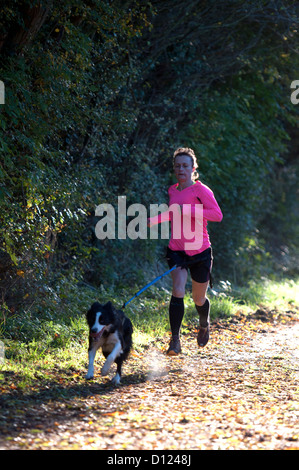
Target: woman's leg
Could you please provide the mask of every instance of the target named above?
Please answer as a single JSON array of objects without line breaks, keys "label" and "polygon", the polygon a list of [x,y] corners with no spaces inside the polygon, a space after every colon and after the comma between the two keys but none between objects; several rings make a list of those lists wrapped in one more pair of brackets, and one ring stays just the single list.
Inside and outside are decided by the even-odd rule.
[{"label": "woman's leg", "polygon": [[204,347],[207,343],[209,339],[209,322],[210,304],[209,300],[206,296],[207,290],[209,283],[209,281],[203,283],[199,283],[193,280],[192,281],[192,292],[193,298],[199,317],[200,327],[198,335],[197,340],[199,346]]},{"label": "woman's leg", "polygon": [[206,295],[209,284],[209,281],[202,283],[197,282],[193,280],[192,281],[192,292],[193,300],[196,306],[203,306],[207,299]]},{"label": "woman's leg", "polygon": [[188,271],[179,267],[173,271],[171,273],[172,280],[173,284],[172,295],[175,297],[180,298],[184,298],[185,292],[185,288],[188,276]]},{"label": "woman's leg", "polygon": [[184,314],[184,304],[185,286],[187,281],[188,273],[186,269],[177,268],[171,273],[173,284],[172,295],[169,307],[169,317],[172,337],[169,348],[167,352],[168,355],[175,355],[182,351],[181,349],[179,337],[180,329],[182,321]]}]

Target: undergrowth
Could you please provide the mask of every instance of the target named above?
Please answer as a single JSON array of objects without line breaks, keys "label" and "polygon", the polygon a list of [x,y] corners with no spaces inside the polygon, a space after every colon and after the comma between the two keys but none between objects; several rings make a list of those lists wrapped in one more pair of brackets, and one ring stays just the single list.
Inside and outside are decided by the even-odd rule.
[{"label": "undergrowth", "polygon": [[[68,369],[72,368],[84,374],[87,363],[88,330],[85,317],[85,313],[91,303],[97,300],[103,303],[110,299],[118,309],[134,292],[123,291],[119,292],[102,288],[96,289],[64,280],[55,289],[49,291],[42,298],[38,298],[29,308],[21,313],[10,315],[3,311],[3,319],[0,325],[0,339],[4,345],[5,358],[0,365],[0,369],[11,370],[21,375],[19,386],[26,386],[34,376],[45,374],[54,368]],[[265,280],[252,282],[245,288],[234,287],[227,281],[222,281],[214,288],[209,290],[208,294],[211,302],[211,321],[221,318],[229,319],[241,310],[246,314],[260,307],[290,310],[299,306],[298,289],[299,281],[287,280],[280,282]],[[134,349],[137,351],[155,343],[169,333],[168,308],[171,291],[158,285],[152,287],[125,307],[125,312],[132,320],[134,327]],[[198,327],[198,319],[190,291],[185,295],[185,315],[182,327],[182,335],[189,327]]]}]

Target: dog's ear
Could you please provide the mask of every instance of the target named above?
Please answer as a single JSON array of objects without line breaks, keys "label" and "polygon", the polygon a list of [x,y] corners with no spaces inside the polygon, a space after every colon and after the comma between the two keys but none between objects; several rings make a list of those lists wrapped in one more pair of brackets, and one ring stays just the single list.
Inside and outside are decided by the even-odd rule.
[{"label": "dog's ear", "polygon": [[105,307],[106,307],[108,311],[110,311],[114,313],[114,308],[111,302],[112,301],[108,301],[105,305]]},{"label": "dog's ear", "polygon": [[90,315],[92,314],[92,308],[91,307],[85,312],[85,316],[87,320],[89,316]]},{"label": "dog's ear", "polygon": [[100,311],[102,306],[98,301],[97,301],[93,303],[89,309],[85,314],[87,317],[89,313],[94,313],[92,312]]}]

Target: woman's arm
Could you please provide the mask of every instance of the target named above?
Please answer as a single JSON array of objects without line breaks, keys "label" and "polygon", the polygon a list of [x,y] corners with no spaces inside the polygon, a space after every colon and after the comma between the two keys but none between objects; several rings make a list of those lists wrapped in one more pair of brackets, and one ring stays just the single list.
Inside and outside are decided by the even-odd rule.
[{"label": "woman's arm", "polygon": [[202,190],[200,196],[201,203],[203,204],[203,217],[207,219],[208,221],[217,222],[221,222],[223,215],[221,210],[215,198],[213,193],[209,188],[204,185],[202,185]]},{"label": "woman's arm", "polygon": [[216,222],[221,222],[223,216],[220,208],[216,200],[212,191],[206,186],[202,184],[201,186],[201,190],[197,198],[199,202],[196,204],[188,205],[182,205],[182,211],[183,215],[188,215],[192,217],[198,216],[200,212],[199,209],[198,204],[202,204],[203,208],[203,212],[202,213],[204,218],[209,221]]},{"label": "woman's arm", "polygon": [[171,211],[169,210],[167,210],[155,216],[151,217],[147,219],[147,226],[150,227],[165,222],[170,221],[170,217]]}]

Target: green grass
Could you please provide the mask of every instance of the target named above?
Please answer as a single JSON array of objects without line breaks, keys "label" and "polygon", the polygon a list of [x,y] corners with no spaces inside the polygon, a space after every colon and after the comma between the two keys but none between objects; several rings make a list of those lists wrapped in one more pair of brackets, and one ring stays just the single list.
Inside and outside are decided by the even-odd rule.
[{"label": "green grass", "polygon": [[[110,299],[118,309],[136,291],[116,292],[103,289],[96,291],[87,287],[80,287],[64,280],[56,289],[34,303],[30,308],[18,314],[8,316],[0,325],[0,339],[5,345],[5,361],[0,367],[0,388],[1,386],[1,370],[9,370],[18,375],[18,388],[25,388],[37,377],[44,378],[57,367],[64,370],[71,369],[85,373],[87,362],[88,331],[85,317],[85,313],[91,303],[97,299],[103,302]],[[245,289],[231,286],[229,282],[222,282],[209,292],[212,319],[232,317],[239,309],[246,313],[254,310],[261,306],[271,309],[291,310],[299,307],[299,281],[284,281],[280,282],[265,280],[249,284]],[[168,307],[171,291],[157,286],[151,288],[127,306],[125,312],[132,320],[134,327],[134,347],[137,352],[169,334]],[[190,293],[185,296],[185,314],[182,330],[183,334],[190,325],[196,327],[198,323],[198,317]]]},{"label": "green grass", "polygon": [[286,280],[281,282],[264,279],[263,281],[257,282],[250,282],[248,287],[234,290],[234,294],[237,298],[238,294],[241,300],[247,305],[254,308],[255,306],[260,305],[270,308],[287,309],[291,309],[292,307],[299,306],[299,280]]}]

